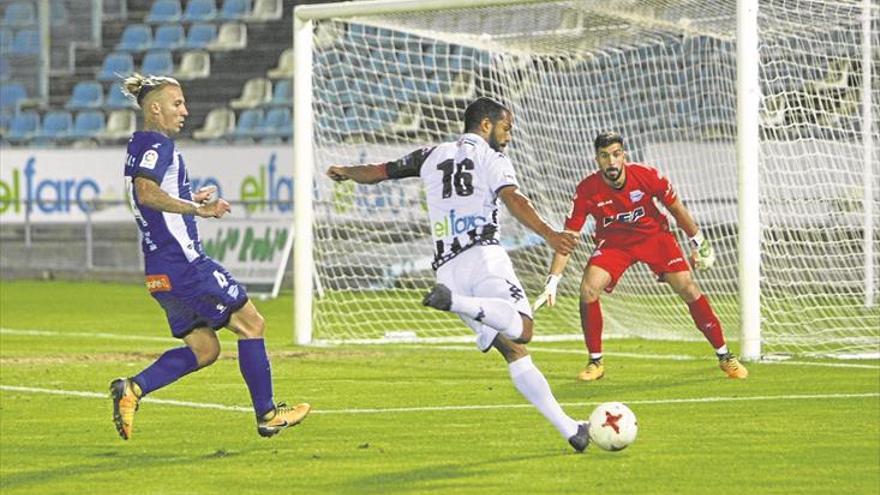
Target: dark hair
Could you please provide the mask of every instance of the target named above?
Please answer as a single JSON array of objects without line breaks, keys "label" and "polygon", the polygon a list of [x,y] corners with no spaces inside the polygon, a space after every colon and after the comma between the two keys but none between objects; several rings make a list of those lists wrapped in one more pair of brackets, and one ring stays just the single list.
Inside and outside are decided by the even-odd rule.
[{"label": "dark hair", "polygon": [[465,111],[464,122],[464,132],[470,132],[477,129],[484,118],[489,118],[491,122],[496,122],[504,117],[504,112],[511,113],[505,106],[493,99],[486,97],[480,97],[469,104]]},{"label": "dark hair", "polygon": [[624,143],[622,136],[618,132],[614,131],[605,131],[600,133],[595,137],[594,144],[594,148],[597,153],[600,148],[604,148],[611,145],[611,144],[618,143],[623,147]]}]

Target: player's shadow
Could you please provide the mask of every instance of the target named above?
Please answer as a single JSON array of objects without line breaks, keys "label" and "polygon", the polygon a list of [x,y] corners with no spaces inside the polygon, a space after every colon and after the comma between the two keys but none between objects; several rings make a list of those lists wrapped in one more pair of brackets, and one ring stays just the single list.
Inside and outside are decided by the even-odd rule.
[{"label": "player's shadow", "polygon": [[74,446],[76,458],[84,458],[89,459],[77,465],[69,465],[62,468],[58,466],[49,466],[44,469],[10,474],[0,478],[0,493],[17,488],[32,487],[84,476],[117,473],[124,475],[133,474],[126,472],[126,466],[136,466],[137,472],[143,472],[146,468],[170,465],[197,465],[211,459],[226,457],[234,455],[248,455],[248,450],[227,451],[222,449],[190,455],[147,454],[140,452],[130,452],[119,449],[101,449],[84,455],[80,446]]},{"label": "player's shadow", "polygon": [[691,390],[693,386],[700,386],[700,390],[708,390],[712,383],[725,383],[728,378],[716,370],[712,371],[695,373],[689,370],[676,373],[667,373],[662,379],[648,380],[641,374],[636,379],[629,377],[618,380],[608,376],[597,382],[582,382],[573,380],[550,382],[558,399],[562,402],[570,401],[575,396],[586,394],[592,399],[598,400],[609,398],[631,397],[631,398],[651,396],[660,391],[681,389],[686,390]]},{"label": "player's shadow", "polygon": [[[406,470],[387,472],[356,478],[351,483],[351,493],[375,493],[379,494],[396,493],[423,493],[427,491],[439,493],[453,493],[473,490],[475,479],[488,479],[496,473],[498,466],[508,462],[517,463],[558,457],[562,455],[579,455],[570,450],[562,454],[561,450],[554,452],[549,452],[527,455],[497,456],[483,462],[446,463]],[[491,470],[482,468],[491,466]]]}]

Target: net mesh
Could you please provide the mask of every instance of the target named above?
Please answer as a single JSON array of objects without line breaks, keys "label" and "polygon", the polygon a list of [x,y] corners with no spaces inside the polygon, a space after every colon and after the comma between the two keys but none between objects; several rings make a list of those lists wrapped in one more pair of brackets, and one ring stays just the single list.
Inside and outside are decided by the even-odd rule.
[{"label": "net mesh", "polygon": [[[514,138],[508,149],[523,188],[545,218],[560,228],[576,184],[594,169],[592,138],[601,130],[617,130],[624,136],[630,160],[656,165],[673,183],[719,255],[713,270],[696,274],[731,340],[738,338],[736,113],[735,2],[685,1],[621,2],[569,1],[352,18],[340,17],[315,22],[313,67],[316,195],[315,253],[318,287],[313,321],[316,340],[351,341],[390,338],[468,338],[470,331],[451,316],[419,307],[419,296],[432,285],[430,231],[417,179],[370,185],[331,182],[322,175],[329,165],[392,161],[417,147],[457,138],[466,104],[478,95],[501,99],[515,114]],[[765,351],[807,354],[876,353],[880,345],[880,311],[865,305],[864,185],[861,108],[861,2],[777,1],[760,3],[761,150],[762,324]],[[627,271],[612,295],[603,297],[607,335],[701,340],[684,303],[640,264]],[[560,305],[536,316],[537,335],[580,336],[577,296],[581,273],[592,247],[590,223],[560,286]],[[502,214],[502,239],[530,296],[538,295],[552,254],[539,237]],[[871,99],[875,116],[880,114],[878,8],[872,10],[874,65]],[[874,225],[880,225],[880,206],[875,193]],[[874,254],[880,253],[876,226],[873,233]],[[872,170],[875,189],[879,169],[875,156]]]}]

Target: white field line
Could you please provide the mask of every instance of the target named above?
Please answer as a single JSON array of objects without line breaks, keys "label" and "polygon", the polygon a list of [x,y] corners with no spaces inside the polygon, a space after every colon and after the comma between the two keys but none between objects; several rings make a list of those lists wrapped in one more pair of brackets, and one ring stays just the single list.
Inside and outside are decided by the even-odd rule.
[{"label": "white field line", "polygon": [[64,332],[45,330],[24,330],[4,328],[0,328],[0,335],[28,336],[37,337],[77,337],[99,339],[142,341],[167,342],[171,343],[180,341],[171,337],[145,336],[118,334],[98,332]]},{"label": "white field line", "polygon": [[[180,340],[170,337],[143,336],[97,332],[62,332],[47,330],[27,330],[0,328],[0,335],[10,335],[40,337],[61,337],[65,336],[86,338],[176,343],[180,344]],[[784,361],[764,360],[759,364],[773,364],[794,365],[845,368],[880,369],[880,365],[815,361],[804,361],[788,360]],[[605,355],[628,358],[682,361],[703,360],[709,358],[684,355],[614,352],[606,352]],[[412,344],[401,343],[400,345],[415,348],[433,349],[475,352],[476,346],[467,345]],[[580,349],[561,349],[546,347],[535,346],[530,348],[530,352],[585,355],[585,351]],[[231,346],[233,343],[221,341],[221,345]]]},{"label": "white field line", "polygon": [[[880,398],[880,392],[876,393],[846,394],[819,394],[735,397],[713,397],[622,401],[630,405],[660,405],[673,404],[766,401],[779,400],[784,401],[803,400]],[[531,404],[504,404],[406,407],[392,408],[372,408],[321,410],[313,410],[311,414],[339,414],[344,415],[425,412],[435,412],[532,408]],[[109,400],[109,394],[84,391],[79,391],[0,385],[0,390],[12,392],[56,395]],[[161,399],[146,397],[142,402],[173,406],[251,413],[254,411],[250,407]],[[587,402],[568,402],[560,404],[567,407],[578,407],[598,405],[600,401],[589,401]]]},{"label": "white field line", "polygon": [[[813,361],[803,361],[789,360],[783,361],[763,360],[756,364],[783,365],[794,365],[845,368],[876,369],[880,369],[880,365]],[[692,361],[711,360],[712,356],[708,354],[702,357],[682,355],[616,352],[603,352],[608,356],[643,359],[682,361]],[[561,349],[537,346],[529,347],[529,352],[583,355],[586,359],[586,351],[581,349]],[[473,351],[477,348],[473,346],[435,345],[413,345],[409,347],[431,349],[438,349],[456,351]]]}]

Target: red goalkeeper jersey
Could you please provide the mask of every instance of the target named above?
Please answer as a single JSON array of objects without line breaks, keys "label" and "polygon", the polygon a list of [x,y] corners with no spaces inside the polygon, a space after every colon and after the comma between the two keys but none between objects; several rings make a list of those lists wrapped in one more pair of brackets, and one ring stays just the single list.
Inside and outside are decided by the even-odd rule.
[{"label": "red goalkeeper jersey", "polygon": [[572,201],[572,208],[565,222],[565,228],[574,231],[581,231],[588,215],[592,215],[596,222],[596,241],[604,240],[616,244],[629,244],[640,241],[646,236],[669,230],[668,222],[666,216],[660,212],[653,200],[657,197],[666,207],[675,202],[677,196],[669,180],[653,167],[637,163],[626,163],[626,179],[623,187],[618,190],[605,183],[600,171],[593,172],[579,183]]}]

